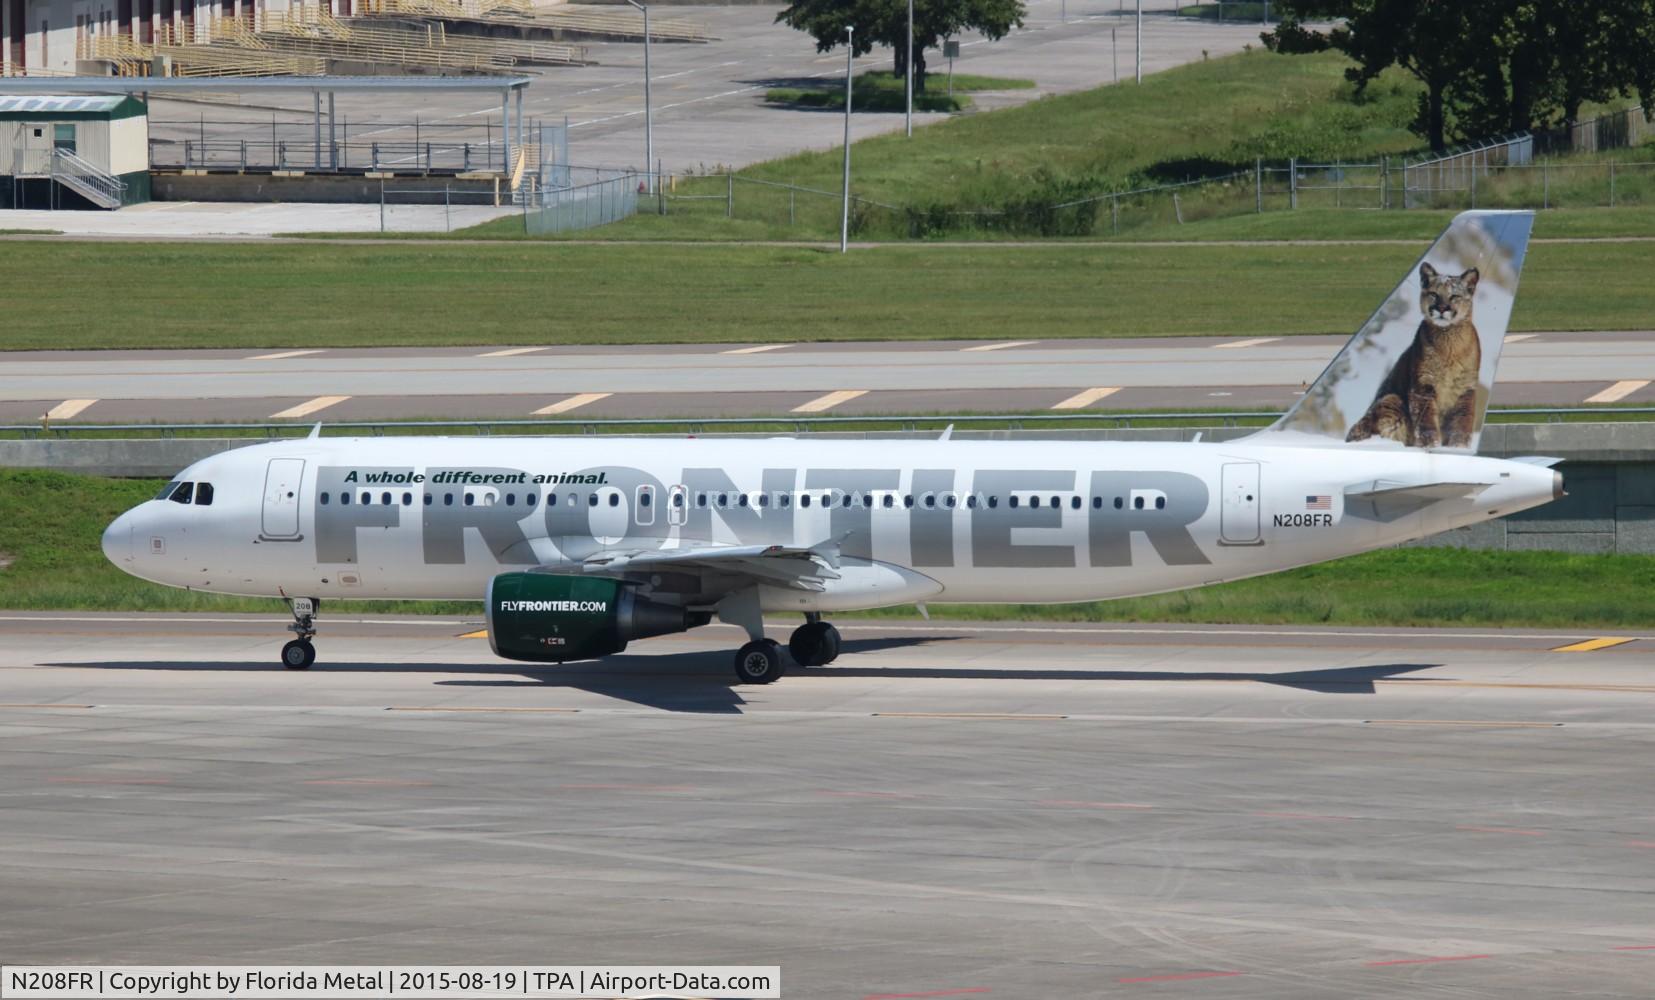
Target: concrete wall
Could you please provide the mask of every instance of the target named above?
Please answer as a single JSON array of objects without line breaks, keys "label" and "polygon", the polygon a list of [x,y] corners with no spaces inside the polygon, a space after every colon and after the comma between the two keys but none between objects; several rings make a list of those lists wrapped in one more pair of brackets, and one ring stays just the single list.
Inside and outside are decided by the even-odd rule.
[{"label": "concrete wall", "polygon": [[[1483,453],[1497,456],[1542,455],[1560,457],[1568,496],[1545,506],[1422,541],[1421,545],[1596,553],[1655,554],[1655,423],[1494,425],[1485,430]],[[0,440],[0,467],[50,468],[108,476],[165,478],[205,456],[261,442],[266,439],[44,439]],[[955,437],[989,439],[1061,438],[1078,441],[1117,440],[1189,441],[1198,432],[1193,429],[1144,429],[1059,431],[1041,430],[957,431]],[[897,437],[933,437],[934,433],[856,432],[820,436],[868,438]],[[1244,429],[1212,429],[1200,432],[1207,441],[1229,440],[1251,433]]]}]

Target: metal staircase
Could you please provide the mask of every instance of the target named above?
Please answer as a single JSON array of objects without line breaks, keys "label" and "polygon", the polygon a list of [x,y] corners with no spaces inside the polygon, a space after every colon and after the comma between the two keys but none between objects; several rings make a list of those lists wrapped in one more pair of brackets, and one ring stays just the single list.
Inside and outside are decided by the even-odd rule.
[{"label": "metal staircase", "polygon": [[104,209],[119,209],[124,203],[127,185],[120,178],[106,172],[89,162],[64,149],[55,149],[52,155],[50,173],[52,179]]}]

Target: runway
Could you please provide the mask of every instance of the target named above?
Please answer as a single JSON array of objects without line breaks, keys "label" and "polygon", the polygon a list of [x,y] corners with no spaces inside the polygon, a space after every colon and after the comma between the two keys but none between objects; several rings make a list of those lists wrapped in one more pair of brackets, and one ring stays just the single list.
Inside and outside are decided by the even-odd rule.
[{"label": "runway", "polygon": [[[1300,337],[795,343],[620,346],[64,352],[15,352],[0,369],[0,422],[63,422],[330,421],[436,418],[625,418],[832,414],[1007,412],[1162,409],[1269,410],[1287,408],[1330,361],[1345,337]],[[1503,351],[1494,402],[1497,406],[1655,403],[1655,335],[1640,331],[1514,334]]]},{"label": "runway", "polygon": [[1655,954],[1655,797],[1644,763],[1655,746],[1655,636],[1581,631],[847,622],[841,660],[761,688],[731,686],[727,627],[645,642],[604,663],[543,667],[497,661],[462,619],[323,620],[318,667],[294,674],[273,666],[283,621],[273,616],[0,613],[0,895],[5,958],[15,963],[602,963],[780,964],[786,997],[1209,995],[1222,998],[1647,996]]}]

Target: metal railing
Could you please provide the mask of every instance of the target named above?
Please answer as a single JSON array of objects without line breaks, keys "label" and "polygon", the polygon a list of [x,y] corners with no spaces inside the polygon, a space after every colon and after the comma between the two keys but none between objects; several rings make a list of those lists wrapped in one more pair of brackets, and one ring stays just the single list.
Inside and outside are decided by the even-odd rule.
[{"label": "metal railing", "polygon": [[[699,433],[708,428],[786,427],[802,432],[810,429],[868,425],[911,431],[954,425],[992,424],[1020,430],[1023,425],[1101,424],[1116,428],[1142,427],[1147,424],[1183,423],[1186,429],[1238,428],[1282,417],[1279,411],[1211,411],[1165,412],[1129,412],[875,416],[803,416],[794,414],[750,417],[550,419],[451,419],[323,422],[324,430],[365,431],[371,436],[435,429],[469,428],[482,437],[502,428],[512,431],[575,430],[594,435],[601,429],[622,431],[640,428],[675,428],[674,433]],[[159,423],[81,424],[74,423],[0,424],[0,434],[18,434],[27,437],[144,432],[170,437],[185,433],[224,431],[258,431],[271,438],[308,433],[315,421],[299,420],[283,422]],[[1655,406],[1602,406],[1598,407],[1533,407],[1490,409],[1487,417],[1540,416],[1529,423],[1561,423],[1569,416],[1655,415]],[[1208,421],[1198,425],[1189,421]]]},{"label": "metal railing", "polygon": [[[497,120],[468,124],[342,120],[330,130],[325,122],[318,133],[316,121],[280,121],[273,115],[269,120],[150,120],[150,163],[157,169],[224,169],[229,170],[386,171],[438,173],[504,172],[506,168],[501,128]],[[533,142],[511,148],[525,150],[532,166],[538,153]]]},{"label": "metal railing", "polygon": [[106,208],[118,208],[124,203],[126,195],[126,185],[124,181],[65,149],[55,149],[52,158],[52,177],[96,204]]}]

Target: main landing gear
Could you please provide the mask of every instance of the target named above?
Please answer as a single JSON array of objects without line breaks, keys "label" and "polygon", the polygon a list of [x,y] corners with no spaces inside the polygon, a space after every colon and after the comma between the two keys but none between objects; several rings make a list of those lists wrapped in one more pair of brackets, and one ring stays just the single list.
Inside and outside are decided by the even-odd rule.
[{"label": "main landing gear", "polygon": [[[819,613],[809,613],[805,624],[793,632],[787,645],[787,651],[794,663],[801,667],[825,666],[838,657],[841,646],[840,632],[831,624],[821,620]],[[761,637],[745,644],[736,653],[734,667],[739,683],[766,684],[774,682],[787,672],[787,659],[783,657],[780,644],[773,640]]]},{"label": "main landing gear", "polygon": [[295,621],[286,627],[298,637],[284,644],[281,653],[282,666],[291,670],[307,669],[315,662],[316,652],[311,640],[316,635],[315,618],[320,606],[320,600],[308,598],[289,598],[288,602]]}]

